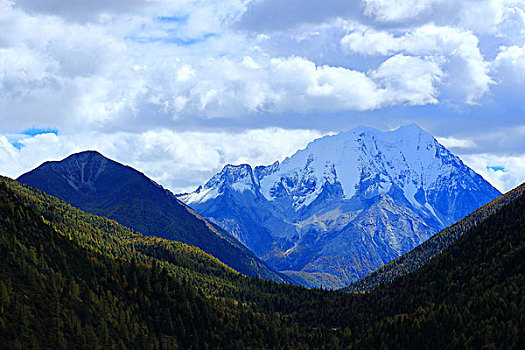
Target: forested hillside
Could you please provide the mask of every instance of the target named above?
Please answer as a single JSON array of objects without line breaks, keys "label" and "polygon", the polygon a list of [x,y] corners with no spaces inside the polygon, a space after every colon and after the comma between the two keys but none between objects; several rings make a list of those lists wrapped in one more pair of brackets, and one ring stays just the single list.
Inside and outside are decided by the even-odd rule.
[{"label": "forested hillside", "polygon": [[[196,289],[205,295],[209,296],[234,299],[244,303],[248,303],[253,307],[264,307],[272,308],[273,298],[283,298],[275,295],[286,289],[286,295],[293,296],[296,292],[311,295],[328,295],[337,293],[324,293],[318,290],[312,292],[305,288],[269,282],[262,279],[251,278],[241,274],[228,267],[212,256],[193,246],[174,241],[143,235],[104,217],[100,217],[86,213],[41,191],[0,176],[0,181],[5,184],[8,191],[28,208],[34,211],[59,234],[69,237],[82,247],[115,258],[151,266],[155,263],[166,268],[176,279],[186,280]],[[272,294],[264,295],[263,290],[270,290]]]},{"label": "forested hillside", "polygon": [[523,349],[525,344],[525,197],[522,191],[519,196],[482,222],[466,232],[438,256],[415,272],[396,279],[356,298],[343,298],[335,302],[314,304],[303,310],[297,319],[351,330],[357,348],[410,348],[427,349],[460,348],[480,349],[484,348]]},{"label": "forested hillside", "polygon": [[86,151],[71,155],[62,161],[46,162],[33,170],[19,177],[18,181],[42,190],[86,212],[110,218],[145,235],[165,238],[182,242],[198,247],[217,258],[229,266],[244,274],[282,282],[286,280],[256,257],[254,253],[226,232],[212,224],[180,201],[170,192],[154,182],[139,171],[109,159],[94,151]]},{"label": "forested hillside", "polygon": [[303,347],[312,336],[292,325],[291,321],[283,324],[275,314],[258,312],[239,300],[247,299],[253,291],[242,287],[247,281],[254,281],[253,290],[259,289],[260,299],[254,299],[252,304],[270,310],[262,301],[264,294],[259,288],[278,291],[280,287],[305,293],[304,289],[254,279],[240,275],[197,248],[178,243],[147,237],[134,233],[110,220],[83,213],[38,191],[29,190],[13,181],[2,178],[0,184],[0,342],[5,349],[127,348],[150,349],[258,348],[277,347],[279,343]]},{"label": "forested hillside", "polygon": [[402,348],[524,348],[525,321],[524,273],[525,249],[525,197],[521,196],[463,235],[440,255],[417,271],[366,293],[359,294],[313,290],[243,276],[197,248],[136,233],[110,220],[87,214],[41,192],[1,177],[0,189],[0,343],[8,349],[87,348],[275,349]]}]

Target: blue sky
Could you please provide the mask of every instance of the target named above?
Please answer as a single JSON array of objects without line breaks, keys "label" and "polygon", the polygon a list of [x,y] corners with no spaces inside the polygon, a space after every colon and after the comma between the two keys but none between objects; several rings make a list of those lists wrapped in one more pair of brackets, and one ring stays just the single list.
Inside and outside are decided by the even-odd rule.
[{"label": "blue sky", "polygon": [[363,125],[389,130],[415,121],[503,192],[525,181],[525,0],[371,0],[353,1],[331,0],[176,0],[90,0],[67,2],[56,0],[0,0],[0,174],[16,177],[47,160],[58,159],[80,150],[95,149],[116,160],[132,165],[175,192],[192,190],[227,163],[269,164],[293,153],[317,137]]}]

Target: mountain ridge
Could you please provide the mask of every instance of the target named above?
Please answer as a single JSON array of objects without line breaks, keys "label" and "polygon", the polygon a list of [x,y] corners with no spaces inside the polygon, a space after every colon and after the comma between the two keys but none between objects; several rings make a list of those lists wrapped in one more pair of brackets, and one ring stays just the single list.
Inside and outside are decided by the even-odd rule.
[{"label": "mountain ridge", "polygon": [[0,265],[0,343],[12,349],[96,347],[106,348],[239,348],[274,349],[288,347],[296,349],[379,348],[432,349],[455,348],[522,348],[525,343],[523,311],[525,307],[524,280],[524,261],[525,197],[523,193],[475,227],[470,228],[438,256],[413,274],[406,275],[367,293],[346,293],[302,288],[243,276],[197,248],[180,243],[142,235],[105,218],[87,214],[41,191],[0,176],[0,260],[7,262]]},{"label": "mountain ridge", "polygon": [[[301,271],[305,273],[327,273],[343,283],[352,282],[417,246],[435,233],[500,195],[498,191],[417,125],[414,124],[385,132],[367,127],[359,127],[339,134],[321,137],[281,162],[275,162],[269,166],[227,165],[202,186],[192,193],[176,196],[242,241],[272,267],[279,271]],[[335,286],[328,279],[323,285]]]},{"label": "mountain ridge", "polygon": [[175,240],[197,246],[238,271],[250,275],[282,281],[287,280],[270,269],[242,244],[229,234],[211,223],[179,200],[171,193],[139,171],[109,159],[96,151],[86,151],[73,154],[60,161],[46,162],[35,169],[19,177],[18,181],[40,189],[92,214],[109,217],[144,234]]}]

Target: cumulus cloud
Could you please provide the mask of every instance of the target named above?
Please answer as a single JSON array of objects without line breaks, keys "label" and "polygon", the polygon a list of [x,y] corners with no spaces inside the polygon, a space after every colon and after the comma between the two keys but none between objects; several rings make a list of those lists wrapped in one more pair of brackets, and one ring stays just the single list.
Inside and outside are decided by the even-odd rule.
[{"label": "cumulus cloud", "polygon": [[313,62],[297,57],[283,59],[279,58],[271,59],[270,79],[276,93],[276,103],[280,104],[285,109],[293,109],[304,112],[310,109],[319,110],[331,110],[344,109],[363,110],[379,108],[383,101],[383,91],[368,77],[363,73],[339,67],[322,66],[318,67]]},{"label": "cumulus cloud", "polygon": [[488,153],[465,155],[461,157],[464,162],[497,188],[504,193],[522,184],[525,180],[523,174],[525,174],[525,155],[495,155]]},{"label": "cumulus cloud", "polygon": [[178,93],[185,97],[178,106],[178,112],[188,115],[196,112],[210,117],[227,115],[234,116],[261,111],[268,112],[290,112],[307,113],[312,111],[369,110],[400,103],[419,105],[436,102],[434,84],[442,73],[434,62],[400,55],[386,61],[369,74],[341,67],[335,67],[326,65],[320,66],[309,60],[299,57],[274,58],[268,59],[260,56],[256,62],[251,56],[245,56],[240,63],[226,58],[208,60],[198,67],[194,67],[195,80]]},{"label": "cumulus cloud", "polygon": [[[338,20],[332,24],[340,29],[330,32],[331,24],[321,24],[322,29],[335,36],[346,28],[351,32],[336,40],[348,54],[386,56],[367,69],[352,68],[343,64],[318,64],[305,53],[305,57],[290,55],[270,56],[259,46],[260,40],[228,28],[246,11],[246,2],[239,0],[231,0],[220,4],[214,1],[204,4],[189,0],[183,3],[155,2],[150,10],[142,10],[142,2],[127,4],[118,1],[88,4],[93,11],[114,13],[108,17],[92,23],[71,23],[58,16],[42,16],[23,12],[38,5],[44,6],[44,2],[26,0],[17,7],[7,2],[2,2],[7,14],[0,27],[0,51],[2,55],[0,104],[13,121],[4,125],[10,129],[31,127],[35,122],[35,114],[40,114],[38,124],[69,130],[88,128],[134,129],[157,126],[173,127],[173,121],[186,118],[237,118],[259,113],[307,113],[374,110],[385,106],[437,104],[442,99],[474,104],[488,92],[492,81],[478,46],[479,40],[471,31],[428,24],[411,29],[401,34]],[[86,4],[59,6],[51,1],[45,4],[47,12],[60,15],[56,8],[74,12]],[[334,1],[327,6],[327,11],[333,14],[342,3]],[[133,15],[116,16],[124,8],[134,9]],[[161,7],[171,15],[167,17],[159,17]],[[257,2],[252,6],[268,6],[268,2]],[[305,12],[314,13],[307,5],[303,4]]]},{"label": "cumulus cloud", "polygon": [[[62,159],[75,152],[94,149],[115,160],[134,167],[161,184],[175,192],[192,191],[228,163],[239,164],[248,162],[254,165],[266,165],[289,156],[312,140],[321,136],[319,132],[312,130],[288,130],[276,128],[267,128],[234,133],[222,132],[177,132],[166,129],[151,130],[136,134],[123,132],[107,133],[92,132],[66,135],[47,133],[34,136],[0,134],[0,174],[15,177],[34,168],[45,161]],[[13,146],[15,140],[19,148]]]},{"label": "cumulus cloud", "polygon": [[393,32],[383,31],[378,31],[372,28],[363,26],[358,27],[353,31],[341,39],[341,44],[345,50],[361,54],[370,55],[380,55],[387,56],[401,51],[412,54],[421,55],[429,55],[436,54],[449,55],[454,53],[459,50],[465,50],[479,54],[478,43],[478,38],[469,31],[463,29],[448,27],[439,27],[433,24],[429,24],[412,29],[399,36],[395,36]]},{"label": "cumulus cloud", "polygon": [[434,4],[446,2],[443,0],[363,0],[364,6],[364,14],[368,16],[374,17],[375,20],[383,22],[401,22],[416,18],[423,15],[428,15]]},{"label": "cumulus cloud", "polygon": [[521,47],[516,45],[508,47],[501,47],[500,51],[497,55],[491,66],[491,68],[498,77],[508,83],[525,83],[525,44]]},{"label": "cumulus cloud", "polygon": [[390,24],[423,23],[435,23],[441,25],[466,28],[480,34],[489,34],[501,36],[516,35],[523,28],[525,5],[522,0],[465,0],[461,1],[449,0],[363,0],[364,14],[374,19],[376,22]]},{"label": "cumulus cloud", "polygon": [[399,53],[421,56],[434,56],[434,62],[439,62],[443,69],[449,73],[444,84],[448,84],[447,90],[451,92],[451,96],[458,95],[468,103],[475,103],[488,91],[492,82],[491,78],[488,74],[488,65],[481,54],[478,45],[478,38],[468,30],[446,27],[439,27],[429,24],[414,29],[400,36],[396,36],[392,33],[385,31],[377,31],[370,28],[362,27],[353,31],[341,39],[341,46],[347,53],[351,52],[366,55],[376,55],[387,56]]},{"label": "cumulus cloud", "polygon": [[[400,84],[400,74],[411,79],[417,66],[400,65],[397,70],[391,65],[402,60],[393,59],[386,62],[372,74],[339,66],[319,65],[302,57],[270,57],[250,46],[250,38],[236,33],[224,33],[220,36],[184,44],[158,41],[158,36],[171,35],[172,30],[162,30],[160,34],[150,33],[151,19],[134,19],[130,28],[118,21],[109,26],[98,24],[81,25],[68,23],[58,17],[36,17],[27,15],[11,7],[11,22],[6,24],[7,32],[13,28],[22,27],[23,44],[11,41],[4,48],[0,48],[2,64],[0,68],[0,104],[10,117],[4,126],[12,130],[34,126],[36,114],[37,125],[53,126],[73,133],[86,128],[136,131],[145,127],[173,127],[173,120],[193,117],[216,118],[234,118],[257,113],[307,113],[323,111],[370,110],[400,103],[415,105],[436,102],[432,84],[438,75],[432,63],[426,64],[426,68],[433,68],[433,78],[423,74],[413,81]],[[235,51],[221,55],[229,49],[233,41],[241,44],[240,53]],[[135,34],[145,24],[147,35],[142,31],[140,41]],[[6,34],[5,41],[12,40],[12,36]]]},{"label": "cumulus cloud", "polygon": [[[155,178],[173,188],[191,186],[182,178],[200,178],[224,161],[272,162],[284,155],[279,149],[289,150],[288,143],[279,143],[274,147],[262,142],[250,145],[237,142],[239,129],[258,128],[249,137],[279,139],[293,136],[280,130],[275,137],[264,128],[277,126],[310,129],[350,128],[355,119],[387,128],[399,120],[408,121],[413,115],[431,125],[453,124],[451,120],[466,120],[463,124],[494,131],[478,139],[467,126],[458,137],[449,126],[434,129],[454,148],[468,155],[523,154],[520,137],[509,137],[509,130],[522,126],[523,103],[520,95],[524,87],[525,3],[521,0],[399,0],[327,1],[321,6],[316,1],[232,0],[78,1],[0,0],[0,126],[3,167],[11,174],[38,165],[40,149],[55,159],[86,148],[97,148],[118,159],[150,172]],[[59,133],[19,138],[25,146],[19,149],[11,145],[13,135],[31,127],[55,127]],[[195,160],[177,157],[176,150],[190,151],[184,144],[189,137],[196,139]],[[142,160],[117,156],[126,153],[145,155]],[[242,154],[229,151],[230,145],[251,150]],[[189,127],[208,133],[183,134]],[[516,174],[510,164],[501,171],[506,174]],[[501,176],[503,183],[511,183],[512,176]],[[332,117],[338,121],[328,125],[326,118]],[[181,167],[171,166],[169,162],[187,164]],[[148,163],[147,156],[158,161]],[[233,125],[237,131],[226,131]],[[461,140],[473,140],[473,145]]]},{"label": "cumulus cloud", "polygon": [[438,102],[437,97],[438,92],[435,85],[440,82],[443,73],[437,63],[432,60],[422,59],[417,57],[407,56],[400,54],[388,59],[381,64],[379,68],[371,73],[371,76],[382,85],[389,96],[387,100],[391,104],[405,103],[411,105],[417,105],[434,104]]}]

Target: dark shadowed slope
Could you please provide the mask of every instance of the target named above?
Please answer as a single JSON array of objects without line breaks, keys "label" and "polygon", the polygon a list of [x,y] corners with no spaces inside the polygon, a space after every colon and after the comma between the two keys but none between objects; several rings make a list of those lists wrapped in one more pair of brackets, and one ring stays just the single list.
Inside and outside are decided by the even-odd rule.
[{"label": "dark shadowed slope", "polygon": [[196,246],[216,257],[227,265],[244,274],[280,281],[284,281],[282,277],[264,264],[247,248],[226,232],[213,225],[179,200],[170,192],[134,169],[111,160],[94,151],[88,151],[72,155],[61,161],[47,162],[18,178],[19,182],[38,188],[83,210],[96,215],[107,217],[144,234],[179,241]]},{"label": "dark shadowed slope", "polygon": [[453,225],[441,231],[419,246],[407,253],[387,264],[361,279],[342,289],[343,291],[352,292],[356,292],[369,291],[375,288],[380,284],[390,282],[396,278],[415,271],[423,266],[433,258],[438,255],[463,234],[474,227],[478,225],[505,206],[520,197],[525,193],[525,183],[515,189],[487,204]]},{"label": "dark shadowed slope", "polygon": [[293,340],[307,333],[289,336],[292,330],[290,325],[281,324],[277,318],[251,309],[247,305],[263,299],[262,288],[268,291],[281,289],[305,291],[297,287],[256,279],[241,275],[198,248],[178,242],[144,236],[108,219],[88,214],[40,191],[0,176],[0,349],[212,349],[260,349],[284,342],[295,348],[306,348]]}]

